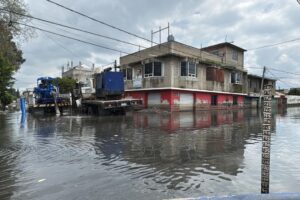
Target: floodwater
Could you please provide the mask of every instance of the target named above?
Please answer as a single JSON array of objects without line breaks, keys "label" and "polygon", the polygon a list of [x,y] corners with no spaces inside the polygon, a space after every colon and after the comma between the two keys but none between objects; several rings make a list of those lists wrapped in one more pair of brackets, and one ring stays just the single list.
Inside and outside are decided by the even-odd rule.
[{"label": "floodwater", "polygon": [[[158,199],[207,196],[230,194],[260,193],[261,145],[261,115],[255,110],[238,110],[236,111],[201,112],[185,112],[169,114],[129,113],[125,116],[100,117],[90,116],[61,116],[36,117],[28,115],[23,124],[20,113],[0,114],[0,199],[61,199]],[[300,108],[289,108],[274,112],[272,126],[270,192],[300,192]]]}]

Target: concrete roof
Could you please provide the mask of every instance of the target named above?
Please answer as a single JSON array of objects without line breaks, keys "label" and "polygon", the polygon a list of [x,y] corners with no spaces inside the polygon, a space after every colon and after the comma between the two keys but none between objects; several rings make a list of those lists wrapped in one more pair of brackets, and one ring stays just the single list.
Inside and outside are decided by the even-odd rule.
[{"label": "concrete roof", "polygon": [[233,44],[228,42],[222,42],[224,43],[220,43],[213,45],[202,48],[202,50],[206,50],[212,48],[216,48],[220,47],[229,46],[236,49],[240,49],[239,50],[244,52],[247,51],[247,50]]},{"label": "concrete roof", "polygon": [[[262,76],[252,74],[248,74],[248,77],[250,77],[262,79]],[[272,78],[264,77],[264,79],[273,81],[277,81],[277,80]]]}]

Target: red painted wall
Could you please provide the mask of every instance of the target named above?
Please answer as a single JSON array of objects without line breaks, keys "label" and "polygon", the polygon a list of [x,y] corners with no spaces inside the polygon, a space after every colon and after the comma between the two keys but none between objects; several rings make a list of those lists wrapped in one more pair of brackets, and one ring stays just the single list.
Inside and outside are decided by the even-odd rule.
[{"label": "red painted wall", "polygon": [[218,105],[220,105],[225,104],[229,102],[232,103],[233,101],[233,96],[228,94],[218,94]]},{"label": "red painted wall", "polygon": [[130,92],[125,92],[125,98],[128,98],[139,99],[143,100],[143,105],[144,103],[145,109],[148,105],[148,93],[145,91],[134,91]]},{"label": "red painted wall", "polygon": [[243,96],[238,96],[238,104],[240,105],[244,105],[244,101],[245,97]]},{"label": "red painted wall", "polygon": [[172,92],[171,90],[164,90],[160,92],[161,98],[161,103],[162,103],[167,101],[169,105],[173,105]]},{"label": "red painted wall", "polygon": [[[183,93],[192,93],[194,97],[194,105],[202,105],[211,105],[211,96],[213,95],[217,95],[218,97],[218,105],[223,105],[227,103],[233,103],[233,96],[235,95],[227,94],[220,94],[201,92],[194,92],[175,90],[161,90],[160,93],[161,97],[160,98],[162,105],[166,106],[170,106],[171,111],[179,109],[180,98],[180,94]],[[146,109],[148,105],[148,91],[131,91],[125,93],[125,97],[130,98],[138,99],[142,99],[145,107]],[[243,106],[245,97],[243,96],[238,96],[238,104],[239,106]]]},{"label": "red painted wall", "polygon": [[211,103],[211,94],[207,93],[203,93],[197,92],[195,93],[196,99],[196,103],[199,102],[203,102],[203,103],[205,102],[210,105]]}]

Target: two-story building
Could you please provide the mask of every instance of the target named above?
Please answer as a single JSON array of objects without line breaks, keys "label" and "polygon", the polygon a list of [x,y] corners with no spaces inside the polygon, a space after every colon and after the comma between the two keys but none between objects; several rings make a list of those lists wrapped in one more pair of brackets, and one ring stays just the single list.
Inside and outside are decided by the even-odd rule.
[{"label": "two-story building", "polygon": [[120,62],[121,70],[123,70],[126,89],[125,94],[127,98],[143,99],[145,107],[149,108],[153,107],[170,110],[170,111],[187,110],[222,109],[244,107],[244,101],[247,94],[246,81],[247,83],[247,73],[244,67],[244,54],[245,50],[231,43],[226,42],[200,49],[180,43],[169,37],[168,42],[158,45],[121,57]]},{"label": "two-story building", "polygon": [[62,77],[68,77],[73,79],[84,84],[86,84],[89,80],[89,79],[93,77],[95,72],[94,71],[94,66],[91,68],[83,64],[79,63],[79,65],[72,67],[74,66],[72,66],[65,71],[64,72],[64,67],[62,70]]}]

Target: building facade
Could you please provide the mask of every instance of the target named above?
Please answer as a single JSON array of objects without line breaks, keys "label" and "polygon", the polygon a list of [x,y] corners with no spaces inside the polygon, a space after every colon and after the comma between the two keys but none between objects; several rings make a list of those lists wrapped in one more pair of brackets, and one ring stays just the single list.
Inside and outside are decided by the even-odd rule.
[{"label": "building facade", "polygon": [[[245,99],[245,104],[246,106],[254,108],[259,106],[259,99],[262,94],[260,92],[263,87],[261,87],[262,83],[262,77],[260,76],[255,75],[251,74],[248,74],[247,77],[246,88],[247,86],[247,95]],[[266,85],[272,85],[273,89],[272,90],[272,96],[275,97],[276,95],[276,81],[277,80],[266,77],[265,76],[263,82],[263,86]]]},{"label": "building facade", "polygon": [[91,68],[90,68],[87,66],[80,63],[78,66],[75,66],[70,68],[65,71],[62,68],[62,77],[66,77],[73,78],[75,80],[84,84],[88,83],[89,79],[93,77],[94,73],[94,71],[93,67]]},{"label": "building facade", "polygon": [[224,43],[200,49],[196,48],[174,41],[168,41],[168,42],[145,49],[140,51],[120,58],[121,71],[123,69],[126,89],[125,94],[127,98],[135,98],[142,99],[146,108],[154,107],[171,111],[190,110],[223,109],[244,107],[245,96],[247,95],[247,73],[244,67],[244,54],[245,50],[230,43]]}]

